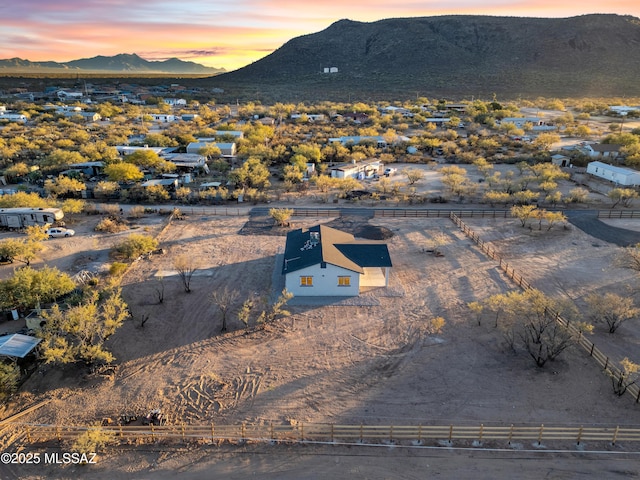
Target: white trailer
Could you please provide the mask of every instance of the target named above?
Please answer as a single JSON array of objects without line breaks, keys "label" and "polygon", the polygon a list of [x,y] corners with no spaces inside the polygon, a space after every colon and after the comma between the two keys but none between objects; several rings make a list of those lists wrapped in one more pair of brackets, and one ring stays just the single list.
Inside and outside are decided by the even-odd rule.
[{"label": "white trailer", "polygon": [[58,208],[0,208],[0,227],[11,229],[20,229],[25,227],[38,225],[42,226],[49,225],[61,220],[64,216],[63,211]]}]

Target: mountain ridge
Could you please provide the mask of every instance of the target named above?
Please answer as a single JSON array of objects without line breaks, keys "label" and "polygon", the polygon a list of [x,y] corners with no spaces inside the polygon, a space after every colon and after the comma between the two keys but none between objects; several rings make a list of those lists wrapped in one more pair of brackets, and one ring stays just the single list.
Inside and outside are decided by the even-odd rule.
[{"label": "mountain ridge", "polygon": [[[362,92],[386,94],[394,91],[468,95],[501,92],[517,95],[540,95],[595,94],[636,95],[640,92],[640,25],[640,19],[628,15],[606,14],[592,14],[565,18],[508,17],[473,15],[447,15],[432,17],[394,18],[365,23],[342,18],[320,32],[295,37],[264,58],[237,70],[219,75],[212,79],[213,84],[229,87],[233,85],[269,85],[291,91],[316,90],[336,91],[355,90]],[[324,74],[325,67],[337,67],[336,74]]]},{"label": "mountain ridge", "polygon": [[61,72],[75,72],[79,73],[88,72],[143,73],[192,74],[215,74],[226,71],[224,69],[204,66],[195,62],[181,60],[175,57],[162,61],[152,61],[146,60],[135,54],[119,54],[112,56],[98,56],[63,62],[46,61],[36,62],[16,57],[9,59],[0,60],[0,71],[9,70],[22,71],[26,72],[40,70],[57,70]]}]

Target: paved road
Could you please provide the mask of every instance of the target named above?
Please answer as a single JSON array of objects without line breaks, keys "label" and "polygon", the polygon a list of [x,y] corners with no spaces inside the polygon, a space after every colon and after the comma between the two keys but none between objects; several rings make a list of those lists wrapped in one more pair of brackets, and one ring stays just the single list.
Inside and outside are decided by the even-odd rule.
[{"label": "paved road", "polygon": [[624,247],[640,243],[640,232],[620,228],[611,226],[604,223],[597,218],[597,211],[593,210],[567,210],[565,213],[569,222],[586,233],[598,239]]}]

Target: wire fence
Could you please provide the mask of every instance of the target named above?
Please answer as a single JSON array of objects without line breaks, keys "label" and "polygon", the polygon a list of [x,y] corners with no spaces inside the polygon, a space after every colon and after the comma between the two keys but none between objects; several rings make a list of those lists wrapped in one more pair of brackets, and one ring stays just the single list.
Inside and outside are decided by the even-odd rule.
[{"label": "wire fence", "polygon": [[62,442],[72,441],[89,431],[95,431],[122,442],[143,441],[166,441],[257,442],[305,442],[378,444],[410,442],[414,444],[422,444],[444,442],[504,442],[508,444],[523,441],[533,441],[540,445],[550,442],[569,442],[578,445],[585,442],[605,442],[612,445],[621,442],[632,443],[626,448],[631,450],[640,446],[640,428],[617,426],[603,427],[528,425],[383,425],[346,425],[319,423],[301,423],[294,425],[273,424],[253,425],[244,423],[239,425],[202,425],[124,426],[70,426],[27,424],[13,425],[22,433],[24,440],[31,444],[56,440]]},{"label": "wire fence", "polygon": [[[569,321],[561,317],[559,313],[546,309],[545,314],[551,315],[558,323],[564,326],[573,337],[577,339],[577,343],[594,359],[615,384],[626,385],[620,395],[627,393],[633,397],[636,403],[640,402],[640,386],[634,383],[627,385],[625,380],[627,376],[624,371],[614,365],[611,359],[595,346],[596,345],[584,336],[582,330]],[[478,245],[482,252],[497,262],[506,275],[523,290],[533,289],[532,285],[510,265],[502,259],[495,249],[485,242],[455,214],[451,213],[450,219],[471,239]]]}]

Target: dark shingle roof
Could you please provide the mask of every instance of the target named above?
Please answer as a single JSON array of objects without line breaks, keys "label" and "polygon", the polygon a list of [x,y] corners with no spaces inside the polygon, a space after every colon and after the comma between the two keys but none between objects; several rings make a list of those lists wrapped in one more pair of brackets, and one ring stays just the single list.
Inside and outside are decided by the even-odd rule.
[{"label": "dark shingle roof", "polygon": [[324,262],[360,273],[364,273],[363,267],[391,267],[391,262],[386,244],[355,241],[353,235],[323,225],[319,225],[306,229],[300,229],[289,232],[287,236],[282,274],[285,274]]}]

